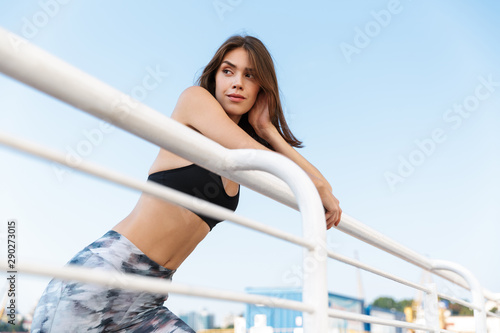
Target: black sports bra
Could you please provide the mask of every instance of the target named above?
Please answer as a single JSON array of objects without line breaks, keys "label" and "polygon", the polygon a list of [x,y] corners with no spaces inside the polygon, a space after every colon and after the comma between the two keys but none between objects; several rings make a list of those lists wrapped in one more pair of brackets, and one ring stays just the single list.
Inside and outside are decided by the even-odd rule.
[{"label": "black sports bra", "polygon": [[[174,169],[156,172],[149,175],[148,180],[150,180],[171,188],[232,210],[236,209],[239,199],[239,192],[234,196],[229,196],[225,190],[220,176],[195,164],[191,164],[186,166]],[[193,212],[208,224],[211,230],[218,223],[222,220],[217,220],[207,216]]]}]

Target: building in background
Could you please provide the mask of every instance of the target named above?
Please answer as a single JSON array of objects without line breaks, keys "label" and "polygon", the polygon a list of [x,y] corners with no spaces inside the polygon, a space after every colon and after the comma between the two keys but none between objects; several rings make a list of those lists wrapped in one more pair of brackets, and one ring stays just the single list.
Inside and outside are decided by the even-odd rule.
[{"label": "building in background", "polygon": [[200,312],[190,312],[186,314],[182,314],[178,317],[185,322],[192,328],[196,331],[204,329],[211,329],[215,328],[214,321],[214,315],[210,313],[205,309]]},{"label": "building in background", "polygon": [[[293,310],[277,308],[272,308],[248,304],[246,312],[247,330],[255,325],[255,317],[260,321],[265,316],[267,321],[266,325],[274,328],[273,333],[296,332],[301,332],[302,326],[302,312]],[[361,299],[353,298],[328,292],[329,308],[360,314],[364,314],[364,301]],[[245,288],[248,293],[282,298],[291,300],[302,301],[302,290],[299,288]],[[364,332],[364,327],[363,323],[344,319],[330,318],[328,325],[332,332],[343,333],[353,333]],[[259,322],[258,324],[261,326],[264,324]]]}]

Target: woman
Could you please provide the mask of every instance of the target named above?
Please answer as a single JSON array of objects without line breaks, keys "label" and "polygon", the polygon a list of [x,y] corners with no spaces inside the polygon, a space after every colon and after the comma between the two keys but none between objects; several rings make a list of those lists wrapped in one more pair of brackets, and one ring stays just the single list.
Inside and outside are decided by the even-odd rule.
[{"label": "woman", "polygon": [[[182,93],[172,114],[172,118],[230,149],[243,148],[273,150],[288,157],[308,173],[318,190],[324,206],[326,225],[328,229],[340,222],[341,212],[338,201],[331,192],[331,187],[319,171],[297,152],[293,147],[300,147],[301,143],[292,134],[285,121],[280,101],[276,76],[272,59],[262,42],[254,37],[233,36],[222,45],[204,70],[199,80],[199,86],[190,87]],[[68,263],[105,270],[112,270],[170,279],[175,271],[200,242],[219,221],[196,213],[143,193],[136,206],[128,216],[102,237],[82,250]],[[32,332],[144,332],[195,332],[162,305],[167,296],[116,289],[110,289],[94,285],[52,280],[38,304],[33,321]],[[150,175],[148,179],[234,210],[239,200],[239,184],[216,175],[161,148],[150,170]]]}]

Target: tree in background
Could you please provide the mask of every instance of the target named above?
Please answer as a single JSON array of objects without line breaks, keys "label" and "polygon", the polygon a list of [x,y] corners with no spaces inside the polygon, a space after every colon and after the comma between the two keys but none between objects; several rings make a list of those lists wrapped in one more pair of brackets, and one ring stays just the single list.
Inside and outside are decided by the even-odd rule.
[{"label": "tree in background", "polygon": [[[396,301],[390,297],[379,297],[370,305],[385,309],[398,311],[403,312],[405,308],[412,308],[413,303],[413,299],[407,299]],[[457,303],[449,302],[448,308],[452,316],[473,316],[473,310],[466,307]],[[497,307],[490,310],[495,313],[498,311]]]},{"label": "tree in background", "polygon": [[462,305],[455,303],[450,303],[448,307],[451,313],[451,315],[456,316],[473,316],[473,310],[468,308]]},{"label": "tree in background", "polygon": [[376,299],[371,305],[377,307],[391,310],[396,308],[396,302],[393,298],[387,297],[380,297]]},{"label": "tree in background", "polygon": [[405,307],[411,307],[414,300],[410,299],[404,299],[399,301],[395,301],[393,298],[389,297],[380,297],[375,300],[374,301],[371,305],[377,307],[390,310],[395,310],[400,312],[404,312]]}]

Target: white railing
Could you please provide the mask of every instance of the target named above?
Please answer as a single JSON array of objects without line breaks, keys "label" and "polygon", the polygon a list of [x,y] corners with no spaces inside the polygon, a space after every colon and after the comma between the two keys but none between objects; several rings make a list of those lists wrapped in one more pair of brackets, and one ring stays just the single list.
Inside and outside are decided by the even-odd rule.
[{"label": "white railing", "polygon": [[[154,183],[139,181],[85,161],[76,164],[66,160],[65,155],[42,146],[4,134],[0,134],[0,142],[11,147],[156,196],[209,216],[225,219],[302,246],[305,250],[303,263],[308,273],[304,278],[303,302],[189,286],[134,275],[98,273],[78,267],[51,267],[32,263],[18,266],[18,271],[117,287],[161,293],[177,293],[292,309],[304,312],[304,333],[327,332],[327,317],[333,317],[432,332],[447,332],[438,327],[438,296],[460,303],[473,309],[476,323],[476,332],[486,332],[486,315],[497,316],[484,310],[484,298],[498,302],[500,295],[482,288],[472,274],[457,264],[429,259],[411,250],[344,214],[338,229],[398,257],[472,291],[472,304],[437,292],[434,285],[420,285],[335,253],[326,248],[326,236],[322,207],[319,197],[307,175],[297,166],[280,154],[251,150],[229,150],[148,107],[49,54],[10,32],[0,29],[0,71],[35,88],[132,133],[191,161],[295,209],[300,209],[303,223],[303,237],[298,237],[238,215],[233,212]],[[382,319],[328,308],[326,280],[326,257],[341,261],[425,292],[425,325]],[[3,262],[0,267],[8,270]]]}]

